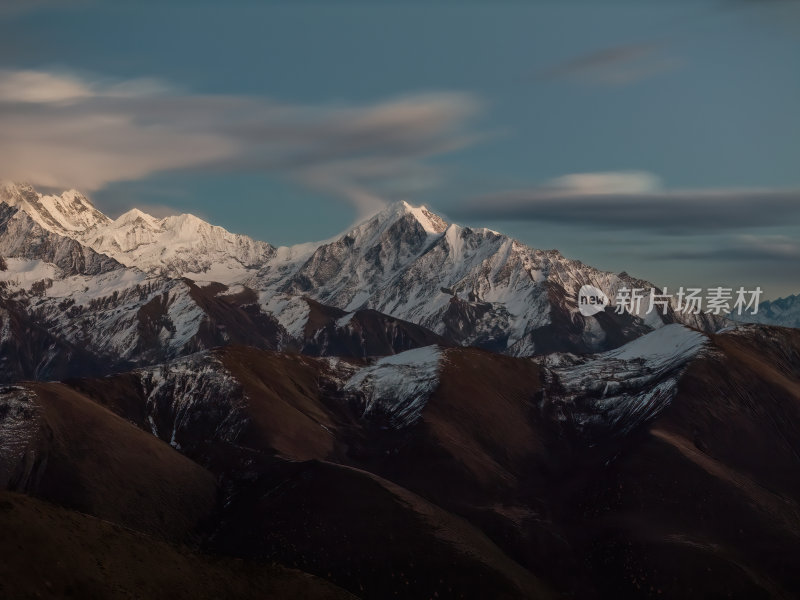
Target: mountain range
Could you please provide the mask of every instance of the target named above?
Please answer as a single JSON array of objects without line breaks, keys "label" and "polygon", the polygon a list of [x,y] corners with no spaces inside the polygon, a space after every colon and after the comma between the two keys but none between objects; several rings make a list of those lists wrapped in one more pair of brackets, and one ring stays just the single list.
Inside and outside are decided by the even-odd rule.
[{"label": "mountain range", "polygon": [[577,292],[586,284],[604,290],[612,300],[622,286],[658,290],[647,281],[595,269],[552,250],[535,250],[495,231],[451,225],[428,209],[398,202],[328,241],[281,248],[228,232],[191,215],[156,218],[134,209],[112,221],[76,190],[45,196],[26,184],[0,184],[0,494],[0,518],[4,526],[0,597],[612,598],[790,598],[800,593],[800,332],[794,329],[732,322],[711,314],[659,313],[617,314],[613,305],[591,317],[578,311]]},{"label": "mountain range", "polygon": [[[346,346],[351,356],[391,353],[413,347],[412,339],[479,347],[519,357],[556,351],[586,352],[610,349],[667,323],[679,322],[711,332],[719,328],[723,320],[707,315],[688,315],[671,310],[666,314],[619,315],[612,309],[588,319],[577,311],[577,292],[584,283],[597,286],[613,296],[621,286],[652,288],[651,284],[627,276],[600,271],[551,251],[534,250],[494,231],[449,225],[427,209],[398,202],[328,242],[279,248],[215,227],[189,214],[158,219],[134,209],[112,221],[94,208],[86,198],[73,190],[56,197],[38,194],[30,186],[7,184],[0,187],[0,253],[5,265],[0,281],[4,288],[4,325],[0,339],[10,378],[66,376],[61,357],[67,357],[73,371],[102,374],[124,367],[150,364],[226,343],[244,343],[267,349],[305,351],[318,354],[341,354]],[[34,352],[32,345],[62,348],[58,353]]]},{"label": "mountain range", "polygon": [[734,317],[738,321],[743,322],[758,323],[783,326],[787,327],[800,328],[800,295],[796,294],[781,298],[764,301],[760,303],[756,314],[746,314]]}]

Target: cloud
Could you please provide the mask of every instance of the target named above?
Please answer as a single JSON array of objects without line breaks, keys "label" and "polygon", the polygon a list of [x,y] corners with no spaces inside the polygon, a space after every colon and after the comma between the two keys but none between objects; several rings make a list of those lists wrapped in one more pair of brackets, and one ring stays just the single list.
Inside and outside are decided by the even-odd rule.
[{"label": "cloud", "polygon": [[569,196],[580,195],[599,195],[648,193],[660,188],[660,179],[656,176],[647,172],[631,171],[624,172],[608,172],[571,174],[559,177],[550,181],[543,189],[548,189],[554,194],[561,194]]},{"label": "cloud", "polygon": [[661,51],[662,45],[655,43],[635,43],[611,46],[581,55],[548,68],[538,73],[536,77],[542,79],[564,79],[584,83],[600,85],[624,85],[644,79],[678,68],[683,63],[676,58],[663,55]]},{"label": "cloud", "polygon": [[731,12],[746,9],[754,9],[761,25],[768,25],[770,29],[787,28],[796,32],[800,14],[800,4],[795,0],[724,0],[720,2],[699,5],[694,9],[655,25],[647,30],[633,32],[645,41],[611,45],[599,48],[553,65],[534,74],[535,79],[562,79],[587,84],[612,86],[629,84],[680,68],[685,64],[683,59],[665,54],[665,49],[684,39],[704,35],[705,30],[697,27]]},{"label": "cloud", "polygon": [[98,80],[89,80],[70,74],[59,74],[42,71],[28,70],[14,70],[0,69],[0,103],[28,103],[35,104],[68,103],[94,98],[120,98],[149,96],[170,91],[169,87],[153,79],[145,78],[119,82]]},{"label": "cloud", "polygon": [[57,76],[46,72],[30,71],[0,71],[0,102],[32,102],[36,103],[49,102],[69,101],[92,96],[93,92],[88,86],[76,78],[67,76]]},{"label": "cloud", "polygon": [[651,174],[635,173],[590,173],[565,176],[538,187],[494,193],[469,200],[452,212],[462,218],[480,218],[492,220],[522,220],[581,225],[612,230],[635,230],[673,235],[715,232],[773,226],[800,225],[800,189],[737,189],[663,190],[658,187],[658,179]]},{"label": "cloud", "polygon": [[440,175],[427,159],[470,145],[477,137],[466,128],[469,121],[479,110],[481,104],[471,95],[459,93],[436,93],[408,96],[366,106],[289,104],[263,98],[217,95],[192,95],[150,79],[110,81],[63,73],[0,70],[0,176],[50,187],[72,187],[92,192],[112,182],[143,178],[158,171],[181,169],[273,172],[349,201],[362,212],[369,212],[382,205],[384,194],[406,194],[438,183]]},{"label": "cloud", "polygon": [[741,262],[742,261],[768,261],[789,262],[795,264],[800,260],[800,243],[797,239],[782,235],[757,236],[753,235],[742,235],[736,237],[731,241],[725,243],[720,247],[705,249],[678,251],[659,254],[656,258],[684,260],[716,260]]}]

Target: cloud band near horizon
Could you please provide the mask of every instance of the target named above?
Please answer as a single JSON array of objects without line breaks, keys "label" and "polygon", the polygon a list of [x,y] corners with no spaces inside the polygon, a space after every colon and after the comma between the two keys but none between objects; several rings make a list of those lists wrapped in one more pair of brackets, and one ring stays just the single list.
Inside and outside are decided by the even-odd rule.
[{"label": "cloud band near horizon", "polygon": [[788,223],[800,223],[800,189],[750,189],[734,188],[669,190],[660,188],[657,177],[646,173],[590,173],[569,175],[537,187],[491,193],[470,199],[454,208],[451,214],[463,219],[533,221],[588,226],[610,230],[634,230],[669,235],[683,235],[701,233],[715,233],[755,228],[784,226]]},{"label": "cloud band near horizon", "polygon": [[275,173],[348,202],[363,214],[381,207],[387,195],[406,196],[438,184],[442,173],[427,160],[471,144],[477,138],[466,126],[480,109],[480,101],[470,93],[444,92],[410,95],[365,105],[328,104],[322,105],[295,104],[248,96],[190,94],[153,79],[113,81],[56,72],[0,70],[0,176],[46,187],[77,188],[91,193],[113,182],[141,179],[168,170],[239,171]]}]

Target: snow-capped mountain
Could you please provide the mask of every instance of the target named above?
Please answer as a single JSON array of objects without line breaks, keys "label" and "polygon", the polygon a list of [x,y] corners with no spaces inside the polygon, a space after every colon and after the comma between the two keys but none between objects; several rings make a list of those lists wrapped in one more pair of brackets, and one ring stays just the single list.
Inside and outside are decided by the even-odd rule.
[{"label": "snow-capped mountain", "polygon": [[174,277],[189,276],[193,279],[215,281],[226,283],[240,280],[254,273],[254,269],[263,265],[276,252],[272,246],[245,236],[231,233],[221,227],[212,225],[193,215],[185,214],[158,219],[135,208],[112,220],[95,208],[86,196],[74,190],[68,190],[58,196],[40,194],[30,185],[0,181],[0,202],[18,209],[29,217],[43,230],[73,239],[101,254],[111,257],[120,263],[153,274],[162,274]]},{"label": "snow-capped mountain", "polygon": [[609,348],[669,322],[680,322],[713,331],[722,321],[706,315],[684,315],[671,311],[663,318],[656,310],[646,316],[644,305],[640,316],[616,315],[611,309],[595,318],[579,315],[576,295],[583,284],[595,285],[613,298],[620,286],[654,288],[652,284],[623,275],[604,272],[564,257],[557,251],[534,250],[511,238],[488,229],[476,229],[449,224],[426,209],[402,202],[392,205],[331,242],[319,245],[310,255],[292,264],[268,262],[247,284],[271,296],[276,292],[307,295],[321,302],[350,312],[365,307],[421,325],[460,344],[475,345],[518,356],[557,350],[587,351]]},{"label": "snow-capped mountain", "polygon": [[12,257],[26,261],[24,268],[18,264],[18,269],[25,272],[25,277],[39,280],[80,275],[93,276],[123,267],[120,263],[105,255],[96,252],[74,239],[55,232],[50,228],[44,226],[20,204],[14,206],[0,202],[0,257]]},{"label": "snow-capped mountain", "polygon": [[23,211],[45,230],[68,236],[80,234],[91,228],[108,224],[112,220],[95,208],[86,196],[75,190],[68,190],[59,195],[44,195],[37,192],[31,185],[1,181],[0,186],[0,202],[16,207]]},{"label": "snow-capped mountain", "polygon": [[244,279],[275,254],[275,248],[264,242],[257,241],[245,236],[231,233],[221,227],[212,225],[190,214],[184,214],[158,219],[137,209],[132,209],[113,221],[106,221],[75,234],[76,238],[96,251],[111,256],[123,264],[151,273],[176,277],[185,276],[195,279],[230,283]]},{"label": "snow-capped mountain", "polygon": [[784,298],[780,298],[772,301],[764,301],[759,304],[758,311],[755,315],[750,314],[740,315],[732,315],[733,319],[742,322],[757,323],[787,327],[800,328],[800,294],[796,294]]},{"label": "snow-capped mountain", "polygon": [[[681,322],[709,331],[719,329],[721,320],[707,315],[618,315],[610,308],[595,317],[584,317],[577,311],[577,289],[589,283],[613,296],[620,286],[651,288],[653,284],[594,269],[554,251],[535,250],[494,231],[450,225],[427,209],[397,202],[329,242],[280,248],[232,233],[188,214],[158,219],[135,209],[112,221],[97,212],[85,198],[69,211],[26,186],[5,186],[22,199],[0,204],[0,254],[6,267],[0,274],[9,313],[20,323],[34,323],[44,327],[43,336],[102,358],[107,367],[150,364],[221,344],[240,343],[275,349],[291,349],[318,355],[360,356],[392,353],[434,343],[442,345],[473,345],[517,356],[559,351],[588,352],[611,349],[669,322]],[[7,329],[5,344],[20,342],[23,328]],[[33,376],[47,371],[30,364],[16,370]],[[51,208],[46,220],[34,200]]]}]

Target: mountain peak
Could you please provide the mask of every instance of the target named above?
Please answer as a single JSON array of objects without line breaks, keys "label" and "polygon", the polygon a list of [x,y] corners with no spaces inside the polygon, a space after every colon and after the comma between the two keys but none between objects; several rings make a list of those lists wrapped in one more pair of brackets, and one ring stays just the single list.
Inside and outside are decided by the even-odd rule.
[{"label": "mountain peak", "polygon": [[[160,221],[165,228],[173,230],[177,229],[184,230],[196,230],[200,228],[211,228],[218,227],[190,213],[183,213],[181,214],[168,216]],[[221,230],[228,231],[220,227]]]},{"label": "mountain peak", "polygon": [[420,223],[427,232],[432,233],[443,233],[447,228],[448,224],[438,215],[429,210],[426,206],[422,205],[418,207],[412,206],[404,202],[407,209]]},{"label": "mountain peak", "polygon": [[136,208],[132,208],[118,217],[113,223],[116,226],[125,226],[140,222],[153,226],[157,223],[158,219]]},{"label": "mountain peak", "polygon": [[96,209],[86,196],[76,190],[72,189],[65,191],[59,195],[45,195],[38,192],[29,184],[4,181],[0,185],[0,200],[23,211],[46,230],[63,235],[70,235],[82,232],[99,225],[110,223],[111,219]]},{"label": "mountain peak", "polygon": [[425,231],[431,234],[441,234],[446,230],[448,225],[442,218],[431,211],[425,205],[415,206],[402,199],[389,205],[378,214],[378,220],[382,222],[393,222],[399,218],[410,215],[422,226]]},{"label": "mountain peak", "polygon": [[95,228],[80,238],[82,242],[98,252],[111,256],[123,264],[140,268],[145,272],[167,274],[171,276],[189,276],[226,283],[244,278],[250,270],[260,267],[276,250],[267,243],[254,240],[246,236],[231,233],[221,227],[213,225],[191,214],[174,215],[160,219],[134,208],[104,226]]}]

